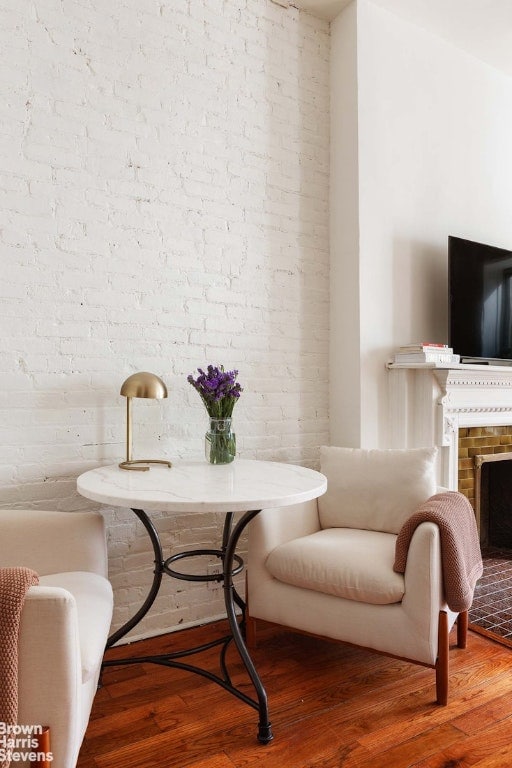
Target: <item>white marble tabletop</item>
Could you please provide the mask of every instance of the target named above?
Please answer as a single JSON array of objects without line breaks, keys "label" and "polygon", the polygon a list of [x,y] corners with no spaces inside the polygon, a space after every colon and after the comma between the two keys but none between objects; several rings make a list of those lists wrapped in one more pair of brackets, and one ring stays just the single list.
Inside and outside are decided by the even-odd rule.
[{"label": "white marble tabletop", "polygon": [[291,505],[319,497],[326,491],[327,483],[325,476],[316,471],[296,465],[267,461],[235,459],[232,463],[224,465],[212,465],[204,461],[178,461],[170,468],[153,464],[148,472],[125,471],[114,465],[97,468],[80,475],[77,481],[78,493],[90,499],[108,505],[181,513],[196,511],[235,512]]}]

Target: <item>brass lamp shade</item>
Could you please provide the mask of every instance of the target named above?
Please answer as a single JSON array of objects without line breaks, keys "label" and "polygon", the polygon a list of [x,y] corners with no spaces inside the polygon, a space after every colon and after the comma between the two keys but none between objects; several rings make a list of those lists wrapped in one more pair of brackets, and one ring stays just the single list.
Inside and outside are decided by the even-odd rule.
[{"label": "brass lamp shade", "polygon": [[132,398],[162,399],[167,397],[167,389],[165,384],[159,377],[154,374],[146,372],[139,372],[132,375],[125,380],[121,386],[120,395],[127,397],[126,426],[126,460],[120,463],[119,467],[125,470],[148,471],[149,467],[144,465],[151,464],[162,464],[172,467],[171,462],[164,460],[147,459],[135,460],[132,459],[132,421],[131,402]]},{"label": "brass lamp shade", "polygon": [[122,396],[129,397],[158,399],[167,398],[168,394],[165,383],[156,375],[146,372],[140,372],[132,375],[123,382],[120,392]]}]

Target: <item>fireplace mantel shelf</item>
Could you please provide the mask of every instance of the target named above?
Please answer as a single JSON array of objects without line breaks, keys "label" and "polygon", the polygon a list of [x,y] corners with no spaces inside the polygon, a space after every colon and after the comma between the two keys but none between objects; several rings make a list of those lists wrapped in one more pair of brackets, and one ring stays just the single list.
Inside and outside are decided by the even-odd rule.
[{"label": "fireplace mantel shelf", "polygon": [[455,491],[458,485],[458,430],[463,427],[512,425],[512,367],[499,365],[421,363],[417,364],[400,364],[388,363],[390,391],[389,395],[391,423],[392,447],[414,447],[436,445],[440,449],[439,483]]},{"label": "fireplace mantel shelf", "polygon": [[404,369],[421,370],[447,370],[460,371],[470,373],[478,373],[495,372],[507,374],[512,378],[512,360],[510,365],[506,364],[501,365],[458,363],[459,364],[451,363],[388,363],[387,367],[392,370]]}]

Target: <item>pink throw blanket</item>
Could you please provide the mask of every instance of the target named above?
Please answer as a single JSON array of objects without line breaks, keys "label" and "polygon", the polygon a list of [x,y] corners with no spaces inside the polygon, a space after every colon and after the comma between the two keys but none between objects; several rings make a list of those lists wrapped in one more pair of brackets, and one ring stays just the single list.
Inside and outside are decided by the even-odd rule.
[{"label": "pink throw blanket", "polygon": [[38,583],[39,577],[33,570],[23,567],[6,567],[0,569],[0,722],[9,725],[17,725],[18,709],[18,643],[21,614],[25,597],[30,586]]},{"label": "pink throw blanket", "polygon": [[449,491],[435,495],[422,504],[404,524],[399,532],[396,543],[394,570],[400,573],[405,571],[409,544],[416,527],[427,520],[438,525],[440,533],[442,568],[446,601],[450,609],[455,612],[467,611],[472,603],[475,585],[483,570],[479,539],[474,512],[470,503],[464,495],[458,492]]}]

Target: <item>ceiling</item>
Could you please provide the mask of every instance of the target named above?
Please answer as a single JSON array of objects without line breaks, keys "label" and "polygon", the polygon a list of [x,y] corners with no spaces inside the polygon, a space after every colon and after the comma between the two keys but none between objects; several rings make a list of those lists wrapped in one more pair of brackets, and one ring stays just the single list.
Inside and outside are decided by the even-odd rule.
[{"label": "ceiling", "polygon": [[[512,0],[371,0],[371,1],[449,41],[480,59],[512,76]],[[352,0],[295,0],[293,4],[315,15],[328,20],[334,19],[345,6],[349,5]]]},{"label": "ceiling", "polygon": [[307,11],[316,16],[331,21],[334,19],[345,6],[349,5],[352,0],[297,0],[291,4]]}]

